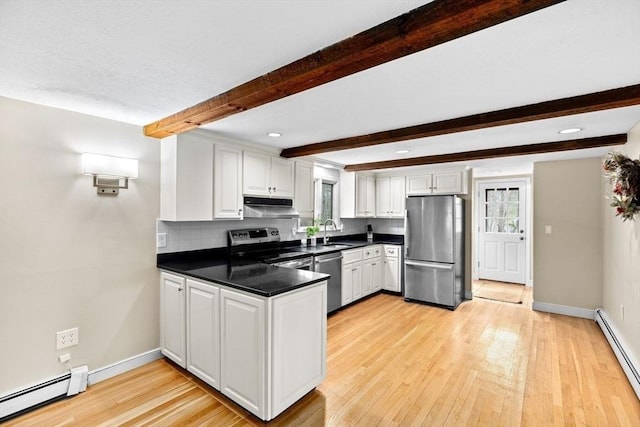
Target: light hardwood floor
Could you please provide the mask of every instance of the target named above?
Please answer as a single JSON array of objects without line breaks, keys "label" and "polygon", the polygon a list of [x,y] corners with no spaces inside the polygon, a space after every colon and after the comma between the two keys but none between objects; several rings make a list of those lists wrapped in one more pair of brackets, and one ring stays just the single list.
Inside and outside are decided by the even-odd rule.
[{"label": "light hardwood floor", "polygon": [[[444,425],[537,426],[543,425],[640,426],[640,404],[600,330],[593,321],[531,311],[531,287],[524,304],[514,304],[478,299],[462,303],[455,312],[419,304],[406,303],[399,297],[382,294],[363,301],[328,318],[328,375],[323,384],[268,425],[323,426],[440,426]],[[260,421],[171,363],[161,360],[90,387],[84,394],[32,412],[9,422],[8,426],[99,425],[196,425],[229,426],[263,425]]]}]

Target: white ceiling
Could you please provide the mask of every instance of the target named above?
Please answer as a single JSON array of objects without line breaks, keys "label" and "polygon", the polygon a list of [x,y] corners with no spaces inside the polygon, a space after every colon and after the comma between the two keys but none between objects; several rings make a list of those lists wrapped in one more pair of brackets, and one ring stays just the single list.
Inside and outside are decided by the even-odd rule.
[{"label": "white ceiling", "polygon": [[[425,3],[417,0],[264,1],[146,0],[42,1],[0,0],[0,95],[141,125],[147,124],[199,102]],[[640,83],[640,0],[576,0],[563,3],[278,101],[204,126],[225,137],[283,148],[463,116]],[[640,106],[637,106],[326,154],[316,157],[339,164],[356,163],[622,133],[640,121]],[[603,155],[609,148],[474,162],[479,174],[527,172],[532,161]],[[574,125],[585,128],[580,134],[558,135],[558,130]],[[269,130],[283,133],[280,139],[266,137]],[[395,154],[399,148],[411,149],[410,154]]]}]

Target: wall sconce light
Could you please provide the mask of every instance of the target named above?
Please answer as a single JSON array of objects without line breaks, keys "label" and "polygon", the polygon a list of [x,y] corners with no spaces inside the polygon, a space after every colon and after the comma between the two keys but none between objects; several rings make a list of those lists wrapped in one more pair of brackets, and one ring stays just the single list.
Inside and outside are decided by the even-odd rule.
[{"label": "wall sconce light", "polygon": [[93,176],[93,186],[97,188],[97,193],[103,195],[118,195],[120,189],[128,189],[128,179],[136,179],[138,176],[138,160],[122,158],[111,156],[88,153],[82,153],[82,174]]}]

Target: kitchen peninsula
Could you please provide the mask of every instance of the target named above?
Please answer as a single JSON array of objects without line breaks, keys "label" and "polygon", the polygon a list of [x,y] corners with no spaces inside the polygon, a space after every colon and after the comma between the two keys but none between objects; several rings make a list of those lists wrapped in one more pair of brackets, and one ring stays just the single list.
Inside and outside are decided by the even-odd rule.
[{"label": "kitchen peninsula", "polygon": [[248,260],[227,259],[221,251],[207,250],[183,253],[158,255],[158,267],[161,271],[161,349],[163,354],[263,420],[270,421],[322,382],[326,374],[326,296],[328,275],[302,270],[283,268]]}]

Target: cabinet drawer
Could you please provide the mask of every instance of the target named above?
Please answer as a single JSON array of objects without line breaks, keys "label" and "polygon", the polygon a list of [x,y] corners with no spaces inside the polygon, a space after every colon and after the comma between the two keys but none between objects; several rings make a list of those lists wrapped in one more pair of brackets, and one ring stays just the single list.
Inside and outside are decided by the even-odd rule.
[{"label": "cabinet drawer", "polygon": [[378,257],[382,256],[383,252],[383,250],[381,246],[373,246],[373,257]]},{"label": "cabinet drawer", "polygon": [[369,259],[375,256],[373,246],[369,246],[362,249],[363,254],[362,258],[365,259]]},{"label": "cabinet drawer", "polygon": [[358,261],[362,260],[363,253],[363,249],[353,249],[351,250],[347,250],[342,252],[343,257],[342,261],[343,265],[351,262]]},{"label": "cabinet drawer", "polygon": [[399,248],[396,246],[385,246],[385,255],[388,257],[396,257],[396,259],[399,255]]}]

